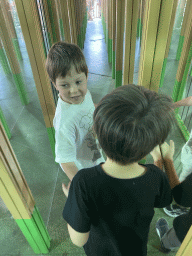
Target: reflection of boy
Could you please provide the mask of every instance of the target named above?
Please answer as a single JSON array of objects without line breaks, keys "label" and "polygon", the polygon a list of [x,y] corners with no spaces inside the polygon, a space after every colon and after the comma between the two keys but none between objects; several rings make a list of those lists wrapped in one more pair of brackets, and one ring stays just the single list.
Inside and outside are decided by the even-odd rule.
[{"label": "reflection of boy", "polygon": [[[173,222],[173,227],[169,228],[167,221],[163,218],[159,219],[156,225],[156,229],[161,241],[160,251],[165,252],[165,253],[170,252],[172,248],[180,246],[184,239],[192,224],[192,198],[191,194],[192,182],[192,173],[188,175],[184,181],[180,182],[175,170],[173,162],[174,148],[174,142],[170,140],[170,146],[165,142],[161,147],[164,161],[165,171],[169,179],[169,182],[172,189],[173,196],[176,202],[182,206],[191,207],[189,212],[175,218]],[[158,167],[162,169],[163,161],[161,157],[160,151],[158,145],[151,153],[155,162]]]},{"label": "reflection of boy", "polygon": [[101,147],[107,156],[106,162],[91,168],[87,168],[79,171],[72,180],[68,198],[64,207],[63,216],[66,221],[71,239],[74,244],[78,246],[84,246],[85,253],[90,256],[99,255],[121,256],[129,254],[143,256],[147,256],[147,245],[149,229],[154,213],[154,207],[161,208],[171,203],[172,199],[171,189],[169,185],[167,176],[158,168],[151,164],[137,164],[141,159],[151,152],[155,146],[165,141],[170,130],[174,116],[171,99],[165,95],[159,95],[140,86],[129,85],[119,87],[103,98],[97,106],[93,115],[94,123],[94,129]]},{"label": "reflection of boy", "polygon": [[[46,65],[47,71],[52,82],[55,87],[59,92],[59,96],[55,116],[53,122],[55,130],[55,134],[56,144],[55,148],[56,156],[56,162],[59,163],[70,180],[72,180],[77,171],[82,168],[91,167],[105,160],[104,159],[100,151],[96,145],[96,140],[92,133],[93,119],[93,114],[95,107],[90,93],[87,89],[87,78],[88,70],[83,53],[77,45],[63,42],[58,42],[52,46],[48,54]],[[67,197],[68,194],[68,190],[70,183],[67,188],[63,183],[63,190]],[[90,148],[94,145],[94,151]],[[88,144],[87,138],[89,138],[89,142]]]},{"label": "reflection of boy", "polygon": [[179,177],[179,178],[181,182],[185,180],[188,175],[192,173],[192,129],[190,135],[189,139],[183,147],[181,153],[181,161],[183,166],[182,171]]},{"label": "reflection of boy", "polygon": [[[192,171],[192,147],[190,146],[192,141],[192,130],[188,141],[183,147],[181,153],[181,160],[183,167],[179,177],[181,183]],[[184,214],[188,212],[188,209],[185,208],[180,206],[180,205],[174,203],[164,208],[164,212],[169,216],[174,217],[176,217],[182,214]],[[180,107],[183,106],[192,106],[192,96],[190,96],[174,103],[174,108]]]}]

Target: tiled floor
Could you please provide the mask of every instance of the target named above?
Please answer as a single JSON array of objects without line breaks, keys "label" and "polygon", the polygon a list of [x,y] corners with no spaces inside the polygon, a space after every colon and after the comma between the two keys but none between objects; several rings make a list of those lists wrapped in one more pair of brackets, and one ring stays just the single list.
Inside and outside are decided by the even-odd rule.
[{"label": "tiled floor", "polygon": [[[68,178],[54,161],[47,134],[41,109],[26,52],[24,43],[21,39],[20,44],[22,50],[23,60],[23,72],[30,103],[26,106],[22,106],[13,82],[11,76],[5,76],[0,66],[0,104],[12,134],[10,141],[35,200],[37,206],[48,230],[51,239],[51,246],[49,255],[85,255],[83,249],[79,248],[72,244],[68,235],[66,223],[63,219],[62,214],[63,209],[66,199],[62,191],[61,186],[61,182],[68,182]],[[88,88],[91,91],[95,104],[107,93],[114,89],[115,83],[111,76],[111,65],[108,64],[106,46],[104,40],[104,35],[102,29],[101,20],[97,19],[88,23],[84,52],[89,69]],[[1,199],[0,204],[0,255],[4,256],[8,255],[17,256],[35,255],[19,228],[4,204]],[[162,209],[155,209],[155,215],[151,224],[148,246],[148,255],[163,255],[156,249],[159,245],[159,240],[155,230],[155,224],[158,218],[163,216],[168,220],[171,227],[173,219],[165,215]],[[170,73],[170,70],[176,72],[178,63],[169,57],[164,86],[161,90],[171,95],[173,86],[175,79],[175,73]],[[175,159],[174,159],[176,167],[179,173],[181,169],[180,160],[180,152],[181,148],[185,142],[179,130],[176,126],[173,132],[169,137],[174,139],[176,148]],[[152,160],[149,155],[146,161],[151,164]],[[137,67],[135,70],[135,79],[137,79]],[[177,252],[172,252],[168,255],[173,256]],[[139,47],[137,51],[139,56]]]}]

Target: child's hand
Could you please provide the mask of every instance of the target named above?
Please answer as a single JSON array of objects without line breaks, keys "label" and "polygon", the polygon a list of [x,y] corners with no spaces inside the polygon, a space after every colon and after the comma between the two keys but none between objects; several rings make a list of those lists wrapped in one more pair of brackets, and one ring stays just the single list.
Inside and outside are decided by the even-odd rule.
[{"label": "child's hand", "polygon": [[175,151],[174,141],[172,140],[170,140],[170,144],[169,146],[166,142],[162,144],[161,148],[162,150],[163,157],[164,159],[168,159],[173,160],[174,151]]},{"label": "child's hand", "polygon": [[161,159],[161,154],[160,149],[158,144],[150,153],[152,156],[154,161],[159,161],[157,160]]},{"label": "child's hand", "polygon": [[174,108],[177,108],[183,106],[192,106],[192,96],[190,96],[174,103]]},{"label": "child's hand", "polygon": [[186,106],[192,106],[192,96],[190,96],[184,99],[184,104],[185,102]]},{"label": "child's hand", "polygon": [[[163,156],[164,159],[168,159],[173,160],[174,150],[175,150],[174,145],[174,143],[171,139],[170,141],[170,145],[168,145],[165,141],[161,146],[161,148]],[[161,159],[161,154],[160,150],[159,145],[155,147],[150,153],[152,156],[155,162],[156,161],[157,161]]]}]

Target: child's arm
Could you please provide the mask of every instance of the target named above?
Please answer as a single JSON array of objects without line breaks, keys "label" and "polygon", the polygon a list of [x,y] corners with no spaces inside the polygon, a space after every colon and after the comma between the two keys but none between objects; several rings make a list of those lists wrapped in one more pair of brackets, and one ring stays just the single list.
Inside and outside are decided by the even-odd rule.
[{"label": "child's arm", "polygon": [[70,162],[68,163],[61,163],[61,165],[64,171],[70,180],[72,181],[73,177],[75,176],[78,171],[78,169],[74,162]]},{"label": "child's arm", "polygon": [[85,245],[88,240],[90,232],[91,231],[84,233],[78,232],[72,228],[68,223],[67,225],[68,229],[70,236],[70,237],[72,241],[76,246],[81,247]]},{"label": "child's arm", "polygon": [[174,103],[173,106],[174,104],[174,108],[177,108],[181,106],[192,106],[192,96],[190,96]]},{"label": "child's arm", "polygon": [[170,146],[165,142],[161,147],[164,160],[164,161],[162,160],[160,151],[159,146],[155,147],[151,154],[154,160],[154,164],[158,166],[158,167],[162,167],[162,164],[164,164],[166,174],[167,174],[171,188],[171,189],[180,184],[180,182],[173,164],[174,147],[174,143],[171,139],[170,144]]}]

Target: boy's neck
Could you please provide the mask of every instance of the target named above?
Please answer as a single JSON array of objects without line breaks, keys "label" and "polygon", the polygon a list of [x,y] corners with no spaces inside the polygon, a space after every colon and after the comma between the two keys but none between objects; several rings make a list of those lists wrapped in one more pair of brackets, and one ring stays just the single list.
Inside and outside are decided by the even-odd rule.
[{"label": "boy's neck", "polygon": [[132,178],[137,177],[143,175],[146,171],[145,167],[139,165],[138,162],[133,163],[125,165],[122,165],[108,158],[107,158],[106,162],[102,165],[103,170],[109,175],[114,177],[121,178]]}]

